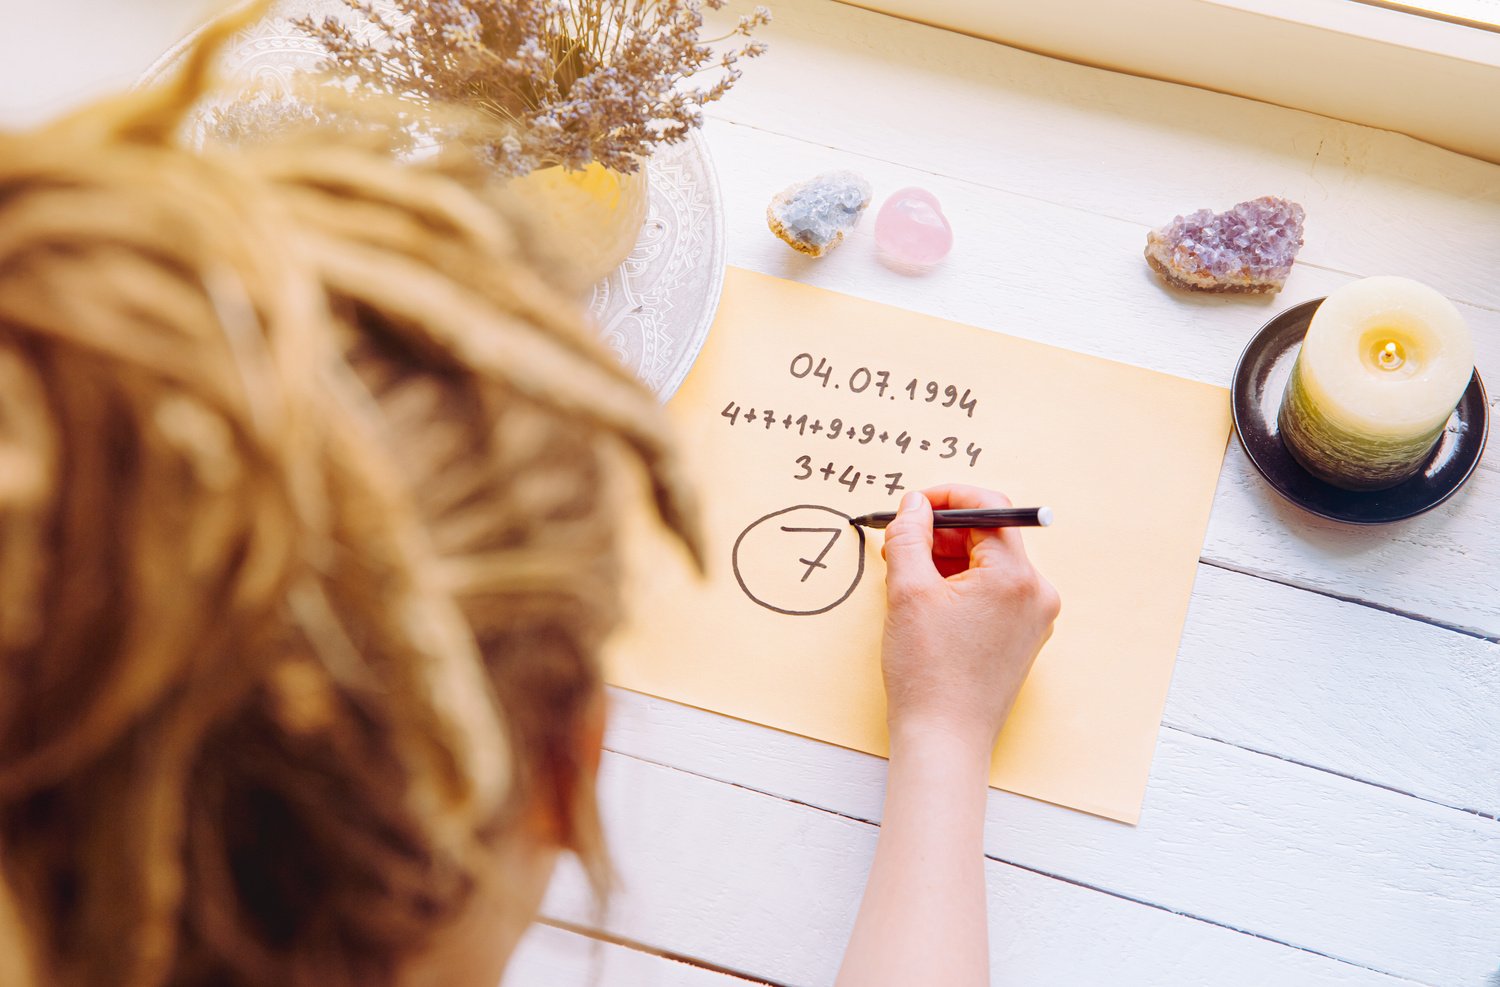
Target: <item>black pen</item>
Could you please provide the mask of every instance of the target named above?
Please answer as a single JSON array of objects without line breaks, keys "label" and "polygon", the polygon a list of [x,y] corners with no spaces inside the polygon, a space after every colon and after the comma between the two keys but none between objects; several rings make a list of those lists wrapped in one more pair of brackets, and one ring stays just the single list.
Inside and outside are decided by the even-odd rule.
[{"label": "black pen", "polygon": [[[933,528],[986,528],[1048,526],[1053,522],[1053,511],[1047,507],[1033,508],[960,509],[934,511]],[[897,517],[895,512],[886,511],[868,514],[849,519],[851,524],[871,528],[884,528]]]}]

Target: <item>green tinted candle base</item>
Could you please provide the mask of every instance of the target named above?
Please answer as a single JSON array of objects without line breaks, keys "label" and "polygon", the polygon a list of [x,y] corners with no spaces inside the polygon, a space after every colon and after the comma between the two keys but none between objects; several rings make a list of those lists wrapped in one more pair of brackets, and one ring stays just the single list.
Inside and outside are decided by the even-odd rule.
[{"label": "green tinted candle base", "polygon": [[1316,477],[1343,489],[1358,491],[1383,490],[1399,484],[1419,472],[1443,432],[1445,422],[1426,434],[1402,436],[1373,436],[1349,432],[1325,416],[1308,395],[1301,381],[1302,365],[1300,355],[1290,378],[1278,415],[1280,437],[1294,459]]}]

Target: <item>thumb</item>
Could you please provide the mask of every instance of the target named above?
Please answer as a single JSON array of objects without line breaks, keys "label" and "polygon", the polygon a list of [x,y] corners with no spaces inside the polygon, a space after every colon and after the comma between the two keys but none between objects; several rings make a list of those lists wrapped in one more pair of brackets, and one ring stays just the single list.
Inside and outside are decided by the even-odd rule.
[{"label": "thumb", "polygon": [[882,553],[888,565],[887,581],[888,591],[910,590],[940,578],[932,559],[933,543],[933,517],[931,504],[922,492],[912,491],[903,498],[896,517],[886,528]]}]

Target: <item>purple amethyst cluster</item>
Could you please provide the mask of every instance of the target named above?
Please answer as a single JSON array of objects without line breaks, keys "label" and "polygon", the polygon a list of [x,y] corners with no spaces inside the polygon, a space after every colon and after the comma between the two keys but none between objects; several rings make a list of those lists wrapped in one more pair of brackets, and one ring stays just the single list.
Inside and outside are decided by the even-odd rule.
[{"label": "purple amethyst cluster", "polygon": [[1145,256],[1151,267],[1168,283],[1184,289],[1213,292],[1279,292],[1303,243],[1304,208],[1299,204],[1279,197],[1267,196],[1240,203],[1220,214],[1204,209],[1174,218],[1172,222],[1148,234]]}]

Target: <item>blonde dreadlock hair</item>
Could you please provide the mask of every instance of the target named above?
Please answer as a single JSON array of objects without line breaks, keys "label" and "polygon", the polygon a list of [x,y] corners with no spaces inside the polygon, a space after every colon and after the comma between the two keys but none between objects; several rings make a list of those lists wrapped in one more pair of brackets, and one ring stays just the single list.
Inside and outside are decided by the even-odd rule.
[{"label": "blonde dreadlock hair", "polygon": [[697,544],[658,405],[604,350],[574,305],[546,283],[527,227],[467,163],[404,165],[349,144],[295,143],[221,154],[184,150],[174,140],[218,47],[252,12],[209,28],[177,79],[25,134],[0,134],[0,973],[7,985],[382,984],[466,900],[479,847],[505,833],[527,804],[554,808],[566,842],[597,866],[602,853],[588,772],[577,761],[578,722],[600,687],[596,648],[616,618],[613,478],[629,458],[643,465],[662,519],[692,546]]}]

